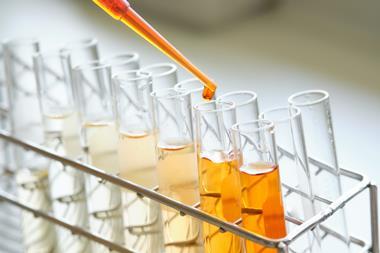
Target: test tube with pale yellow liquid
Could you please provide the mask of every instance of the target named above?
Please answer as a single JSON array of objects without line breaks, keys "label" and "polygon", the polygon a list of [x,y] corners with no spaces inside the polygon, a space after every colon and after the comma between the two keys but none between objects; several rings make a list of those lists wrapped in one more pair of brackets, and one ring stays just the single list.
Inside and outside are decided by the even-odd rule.
[{"label": "test tube with pale yellow liquid", "polygon": [[[74,68],[75,79],[77,87],[80,117],[82,125],[81,134],[82,147],[86,155],[87,162],[92,165],[110,174],[116,174],[119,172],[118,159],[118,132],[115,123],[115,117],[112,103],[111,86],[111,67],[97,62],[93,62],[87,64],[78,66]],[[120,245],[124,243],[124,232],[122,214],[121,193],[119,188],[111,183],[102,180],[93,176],[87,176],[86,181],[87,203],[89,215],[89,223],[91,232]],[[109,252],[109,249],[104,246],[93,244],[93,252]]]},{"label": "test tube with pale yellow liquid", "polygon": [[[191,105],[190,93],[170,88],[156,91],[152,93],[157,135],[156,151],[157,157],[157,167],[159,186],[159,193],[188,205],[193,205],[199,202],[199,196],[195,149],[193,141]],[[161,205],[164,232],[165,252],[175,253],[186,252],[192,253],[203,252],[203,248],[201,240],[201,222],[190,216],[182,216],[175,210],[169,207]]]},{"label": "test tube with pale yellow liquid", "polygon": [[[117,118],[119,130],[119,158],[120,176],[126,179],[150,189],[154,188],[158,185],[156,165],[155,146],[155,138],[154,134],[152,108],[150,93],[152,92],[152,79],[149,73],[135,70],[124,72],[114,75],[115,106],[117,113]],[[163,251],[163,243],[160,204],[148,198],[142,197],[131,191],[124,190],[122,194],[123,196],[123,212],[125,227],[125,239],[127,247],[142,253],[159,253]]]}]

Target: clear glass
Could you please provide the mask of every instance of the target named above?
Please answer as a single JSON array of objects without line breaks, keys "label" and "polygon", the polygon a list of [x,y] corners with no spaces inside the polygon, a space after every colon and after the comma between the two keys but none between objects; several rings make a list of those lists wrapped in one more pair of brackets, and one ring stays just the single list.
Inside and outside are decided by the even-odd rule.
[{"label": "clear glass", "polygon": [[[237,124],[232,127],[232,132],[234,148],[234,157],[238,160],[234,165],[240,170],[242,197],[242,226],[246,229],[253,232],[270,238],[277,239],[285,237],[286,233],[285,217],[281,191],[281,185],[274,132],[274,126],[273,122],[265,120],[257,120]],[[276,249],[267,248],[259,244],[247,240],[245,243],[247,252],[253,252],[278,253]]]},{"label": "clear glass", "polygon": [[37,40],[31,39],[23,39],[21,40],[13,40],[9,41],[4,44],[4,55],[6,75],[6,81],[8,93],[11,122],[12,134],[20,138],[32,141],[36,143],[43,143],[43,134],[41,116],[37,95],[37,88],[33,68],[33,55],[39,51],[39,44]]},{"label": "clear glass", "polygon": [[[236,123],[236,113],[234,103],[226,102],[211,101],[199,104],[194,107],[196,119],[196,146],[197,150],[200,199],[200,205],[202,210],[225,221],[232,222],[238,221],[241,217],[241,188],[239,172],[235,164],[237,162],[233,155],[233,149],[230,131],[231,126]],[[210,253],[216,252],[221,253],[228,253],[243,252],[242,242],[240,238],[228,232],[222,233],[219,228],[208,223],[203,223],[203,236],[205,252]]]},{"label": "clear glass", "polygon": [[114,75],[124,72],[132,70],[137,70],[140,68],[139,59],[139,55],[136,53],[121,53],[123,54],[118,54],[101,60],[103,64],[107,64],[111,66],[111,70],[113,76]]},{"label": "clear glass", "polygon": [[[258,118],[274,122],[277,148],[279,170],[281,175],[281,181],[288,186],[298,189],[304,193],[306,197],[294,194],[289,194],[286,187],[284,190],[284,195],[286,198],[285,206],[287,214],[300,220],[304,221],[312,217],[317,213],[312,189],[308,159],[303,131],[302,120],[300,109],[293,107],[280,107],[263,111]],[[315,229],[304,237],[302,237],[292,244],[292,249],[296,252],[321,252],[321,240],[318,229]]]},{"label": "clear glass", "polygon": [[[199,202],[199,196],[197,175],[196,158],[191,121],[191,102],[189,93],[172,88],[159,90],[152,93],[155,118],[155,128],[157,132],[157,142],[156,146],[157,162],[157,168],[160,193],[188,205],[193,205]],[[201,240],[201,224],[197,220],[190,216],[181,216],[178,211],[165,206],[161,206],[163,219],[164,229],[165,252],[177,253],[184,252],[203,252]]]},{"label": "clear glass", "polygon": [[173,64],[169,63],[160,63],[156,64],[153,64],[142,68],[141,70],[145,72],[149,72],[152,76],[153,87],[153,91],[156,91],[161,89],[170,88],[174,87],[178,82],[177,71],[177,66]]},{"label": "clear glass", "polygon": [[63,49],[61,50],[63,51],[67,51],[70,55],[71,65],[73,68],[79,65],[88,63],[89,62],[99,60],[98,45],[98,43],[96,39],[92,38],[87,38],[89,39],[84,39],[73,41],[71,41],[65,44]]},{"label": "clear glass", "polygon": [[233,91],[221,95],[217,97],[218,102],[219,101],[228,102],[234,102],[236,106],[236,112],[237,122],[241,122],[249,120],[257,120],[259,115],[259,111],[257,98],[257,94],[251,91]]},{"label": "clear glass", "polygon": [[[113,77],[114,84],[117,118],[119,129],[119,165],[121,177],[151,189],[155,188],[158,184],[156,166],[155,139],[153,125],[151,98],[152,86],[151,75],[146,72],[141,72],[136,70],[117,74]],[[160,205],[151,199],[139,196],[135,193],[124,189],[123,194],[123,212],[125,227],[125,237],[126,245],[137,252],[146,253],[158,253],[163,252],[163,244]]]},{"label": "clear glass", "polygon": [[[119,172],[118,161],[118,132],[116,128],[114,111],[112,103],[111,86],[111,68],[96,61],[88,64],[78,66],[74,68],[74,73],[78,92],[79,112],[82,127],[81,134],[81,139],[82,147],[88,163],[110,174],[115,174]],[[124,244],[124,232],[122,214],[121,192],[119,188],[111,183],[102,180],[93,176],[86,176],[86,188],[90,230],[95,233],[107,239],[119,244]],[[100,245],[93,245],[92,252],[108,252],[108,249]]]},{"label": "clear glass", "polygon": [[[37,81],[40,109],[42,113],[45,137],[45,145],[61,155],[74,159],[78,158],[82,154],[79,138],[79,132],[80,128],[78,116],[74,109],[74,102],[72,88],[71,66],[69,54],[65,51],[54,51],[38,53],[34,57],[34,68]],[[77,170],[54,161],[49,161],[49,173],[50,194],[54,215],[72,224],[83,228],[87,227],[88,222],[86,218],[87,214],[84,182],[83,175]],[[57,251],[64,252],[69,248],[73,251],[80,252],[89,252],[89,244],[88,240],[84,238],[71,236],[71,232],[58,226],[57,227]]]},{"label": "clear glass", "polygon": [[185,90],[190,93],[192,106],[206,101],[204,99],[202,96],[203,89],[204,87],[203,83],[196,78],[190,78],[192,79],[187,79],[180,82],[175,85],[174,88],[181,90]]},{"label": "clear glass", "polygon": [[198,104],[206,101],[203,97],[202,95],[204,87],[203,83],[197,79],[195,78],[191,78],[180,82],[174,86],[175,89],[182,90],[190,93],[191,100],[192,114],[192,120],[193,132],[195,132],[195,117],[194,106]]},{"label": "clear glass", "polygon": [[[9,112],[11,133],[18,138],[31,141],[38,144],[43,144],[43,132],[41,116],[37,95],[37,88],[33,68],[33,55],[39,51],[39,42],[34,39],[19,39],[7,41],[4,46],[5,75],[9,101]],[[47,181],[48,169],[47,161],[34,153],[26,151],[18,147],[12,147],[12,166],[17,170],[16,179],[18,196],[19,202],[26,203],[36,209],[48,212],[51,210],[51,204],[48,197],[48,185]],[[55,235],[53,225],[47,221],[42,219],[36,218],[31,214],[26,211],[22,213],[22,226],[23,238],[26,252],[39,252],[43,251],[48,252],[52,251],[55,245]]]},{"label": "clear glass", "polygon": [[[83,39],[67,42],[62,49],[62,51],[69,53],[70,57],[71,65],[72,69],[78,65],[87,64],[91,62],[99,60],[98,43],[96,39],[92,38],[86,38],[88,39]],[[74,90],[74,98],[77,105],[78,102],[77,94],[78,92]],[[76,89],[77,86],[74,79],[74,89]],[[75,106],[78,107],[78,105]]]},{"label": "clear glass", "polygon": [[[331,171],[321,170],[316,166],[310,165],[314,193],[319,196],[327,199],[333,201],[339,197],[342,193],[342,188],[339,174],[340,172],[337,159],[334,135],[329,98],[329,94],[325,91],[317,90],[309,90],[292,95],[288,100],[291,105],[296,106],[301,109],[306,145],[309,156],[329,166]],[[323,224],[334,230],[343,236],[343,240],[340,240],[340,244],[334,240],[324,239],[322,243],[323,252],[350,252],[348,232],[344,210],[342,209],[323,223]],[[317,211],[321,211],[326,204],[322,204],[318,207],[317,205]]]}]

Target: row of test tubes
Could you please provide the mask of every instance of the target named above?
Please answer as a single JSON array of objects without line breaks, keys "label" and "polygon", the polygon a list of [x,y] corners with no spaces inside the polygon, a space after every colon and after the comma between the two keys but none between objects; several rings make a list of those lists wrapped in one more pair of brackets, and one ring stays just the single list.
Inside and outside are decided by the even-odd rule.
[{"label": "row of test tubes", "polygon": [[[55,51],[40,51],[38,40],[10,40],[3,44],[6,92],[1,95],[8,104],[10,130],[14,136],[46,146],[61,155],[90,164],[108,173],[116,175],[148,188],[157,190],[162,194],[193,207],[199,202],[202,210],[223,220],[235,223],[250,231],[274,239],[284,237],[292,227],[285,220],[285,213],[306,221],[325,207],[314,199],[316,195],[332,201],[342,194],[335,148],[328,93],[324,91],[306,91],[291,95],[288,106],[260,111],[256,93],[249,91],[235,91],[223,94],[210,101],[202,100],[203,85],[196,78],[178,82],[176,65],[168,63],[140,67],[138,53],[127,53],[100,59],[95,38],[68,43]],[[258,244],[243,240],[237,236],[189,216],[182,216],[174,210],[93,176],[87,175],[57,162],[47,160],[29,152],[13,147],[9,154],[15,172],[19,200],[39,210],[53,212],[55,216],[71,224],[88,229],[93,233],[137,252],[206,253],[277,252]],[[108,248],[78,236],[25,212],[22,216],[25,252],[111,252]],[[339,242],[326,240],[318,227],[308,233],[293,245],[295,252],[351,252],[343,210],[324,223],[343,236]],[[322,172],[309,164],[308,155],[316,158],[330,166],[331,170]],[[300,190],[304,197],[288,196],[281,182]],[[288,158],[287,152],[294,156],[294,160]]]}]

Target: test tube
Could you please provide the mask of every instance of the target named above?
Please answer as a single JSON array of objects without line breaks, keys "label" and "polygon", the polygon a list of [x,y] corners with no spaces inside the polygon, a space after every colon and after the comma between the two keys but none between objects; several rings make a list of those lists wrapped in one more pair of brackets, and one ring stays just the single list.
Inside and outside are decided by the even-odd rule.
[{"label": "test tube", "polygon": [[[199,200],[199,196],[196,163],[196,158],[191,121],[191,107],[190,94],[184,91],[180,91],[173,88],[156,90],[152,93],[155,118],[155,128],[157,132],[157,142],[156,146],[157,162],[157,168],[159,187],[159,193],[188,205],[195,205]],[[177,211],[169,207],[161,205],[164,228],[164,234],[165,252],[202,252],[201,235],[201,223],[196,219],[190,216],[183,216]]]},{"label": "test tube", "polygon": [[196,78],[189,78],[191,79],[187,79],[180,82],[175,85],[174,88],[181,90],[185,90],[190,93],[192,106],[202,102],[205,102],[204,98],[202,96],[203,89],[204,87],[203,83]]},{"label": "test tube", "polygon": [[117,54],[102,60],[101,59],[102,63],[110,65],[112,74],[113,75],[131,70],[138,70],[139,68],[139,55],[136,53],[123,53],[121,54]]},{"label": "test tube", "polygon": [[150,65],[144,67],[140,70],[150,73],[152,75],[153,91],[156,91],[162,89],[169,88],[173,88],[178,82],[177,72],[177,68],[176,65],[169,63],[159,63]]},{"label": "test tube", "polygon": [[[151,100],[152,84],[150,73],[134,70],[117,74],[113,76],[117,117],[119,129],[119,158],[120,176],[126,179],[150,189],[154,188],[158,185],[156,165],[155,141]],[[137,252],[144,253],[159,253],[163,252],[163,244],[160,205],[151,199],[139,196],[134,192],[124,190],[122,194],[123,196],[123,211],[125,230],[125,237],[126,245]]]},{"label": "test tube", "polygon": [[[286,236],[285,216],[282,199],[281,188],[281,184],[274,133],[274,126],[273,122],[265,120],[258,120],[235,124],[231,129],[234,149],[234,158],[238,160],[232,165],[240,170],[240,175],[242,188],[242,226],[246,229],[255,233],[261,235],[274,239],[279,239]],[[278,249],[269,248],[257,243],[246,240],[245,244],[247,252],[277,253]]]},{"label": "test tube", "polygon": [[[41,117],[37,95],[37,90],[36,81],[33,69],[33,55],[39,51],[39,42],[34,39],[17,39],[7,41],[4,45],[5,73],[9,104],[9,112],[11,131],[12,135],[24,140],[31,141],[36,144],[43,144],[43,131]],[[47,161],[35,153],[18,147],[12,147],[12,164],[17,171],[16,175],[17,191],[19,201],[41,211],[48,212],[51,210],[51,204],[49,199],[47,178],[48,176],[48,166]],[[22,211],[22,229],[25,248],[25,252],[49,252],[53,250],[55,245],[55,236],[53,224],[41,218],[37,218],[27,211]]]},{"label": "test tube", "polygon": [[249,91],[233,91],[221,95],[217,97],[217,100],[227,102],[227,101],[234,102],[236,106],[236,112],[237,122],[241,122],[250,120],[254,120],[258,119],[259,114],[259,110],[257,98],[257,94],[255,92]]},{"label": "test tube", "polygon": [[[292,189],[285,187],[284,192],[286,212],[291,216],[303,221],[312,217],[317,214],[310,175],[308,159],[303,132],[302,120],[300,108],[292,107],[279,107],[267,110],[260,114],[259,118],[272,121],[274,123],[278,157],[278,163],[281,176],[281,180],[285,185],[301,191],[306,195],[303,196],[292,193]],[[317,253],[321,252],[321,241],[319,229],[317,228],[310,232],[295,241],[291,246],[295,252],[313,252]]]},{"label": "test tube", "polygon": [[[313,186],[313,190],[315,194],[323,198],[333,201],[337,199],[342,193],[342,189],[340,177],[340,170],[338,165],[334,135],[329,98],[329,94],[325,91],[319,90],[310,90],[297,93],[289,97],[288,101],[291,105],[296,106],[301,109],[302,116],[305,135],[306,146],[309,156],[327,165],[329,170],[322,170],[317,166],[310,163],[310,168]],[[325,252],[350,252],[350,242],[347,227],[344,209],[341,209],[322,224],[332,229],[341,235],[338,243],[334,240],[329,240],[331,235],[326,236],[322,242],[322,250]],[[317,211],[321,211],[326,204],[320,203],[317,207]]]},{"label": "test tube", "polygon": [[81,39],[68,42],[65,44],[62,50],[64,51],[68,51],[70,55],[71,66],[73,67],[93,61],[98,60],[99,60],[98,43],[98,41],[94,38],[84,38],[86,39]]},{"label": "test tube", "polygon": [[[81,132],[81,139],[82,147],[88,163],[110,174],[116,174],[119,172],[117,151],[118,147],[118,133],[116,129],[114,111],[111,92],[111,67],[98,62],[92,62],[74,67],[74,78],[77,86],[79,113],[82,127]],[[93,176],[85,176],[86,184],[87,204],[89,215],[89,223],[91,232],[96,234],[115,243],[124,244],[124,232],[122,214],[121,193],[119,188],[113,184]],[[92,252],[108,252],[108,249],[104,246],[93,244]]]},{"label": "test tube", "polygon": [[[198,160],[198,167],[200,199],[200,205],[202,210],[225,221],[236,223],[241,217],[241,188],[239,172],[234,164],[237,162],[233,155],[233,147],[229,129],[236,123],[236,115],[235,104],[231,102],[210,101],[199,104],[195,106],[196,124],[196,144]],[[239,237],[229,232],[222,233],[219,228],[208,223],[203,223],[203,232],[204,248],[206,253],[229,253],[242,252],[242,242]]]},{"label": "test tube", "polygon": [[[74,101],[73,96],[70,57],[67,51],[57,50],[37,53],[34,57],[34,66],[37,82],[40,105],[40,109],[42,113],[45,137],[45,145],[53,150],[60,155],[75,159],[82,153],[79,138],[79,120],[75,111]],[[65,166],[58,162],[50,161],[49,166],[49,173],[50,195],[52,201],[53,211],[55,216],[72,224],[84,228],[87,226],[87,215],[83,174],[71,167]],[[87,238],[72,236],[71,232],[58,226],[57,227],[57,251],[66,253],[68,248],[72,252],[89,252],[89,244]]]}]

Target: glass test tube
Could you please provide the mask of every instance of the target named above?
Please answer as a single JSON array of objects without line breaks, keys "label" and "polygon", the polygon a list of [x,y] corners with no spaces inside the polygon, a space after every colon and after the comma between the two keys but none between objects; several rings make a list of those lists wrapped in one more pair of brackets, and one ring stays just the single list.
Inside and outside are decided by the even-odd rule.
[{"label": "glass test tube", "polygon": [[[287,185],[302,191],[306,197],[296,194],[292,194],[288,188],[284,188],[284,195],[286,199],[285,207],[286,211],[289,215],[298,219],[304,221],[312,217],[316,214],[315,201],[311,183],[310,172],[303,131],[302,120],[300,109],[293,107],[279,107],[264,111],[260,114],[259,118],[274,122],[278,157],[281,177],[281,181]],[[291,246],[295,252],[313,252],[317,253],[321,252],[321,240],[318,228],[310,232],[295,241]]]},{"label": "glass test tube", "polygon": [[[180,91],[173,88],[157,90],[152,93],[157,135],[157,143],[156,147],[157,157],[157,168],[160,193],[191,206],[199,202],[199,196],[196,163],[196,157],[194,145],[191,118],[191,107],[190,94],[184,91]],[[201,241],[201,225],[198,220],[190,216],[181,216],[179,212],[166,206],[161,206],[164,226],[164,232],[165,252],[175,253],[184,252],[203,252]]]},{"label": "glass test tube", "polygon": [[202,102],[206,102],[205,101],[202,96],[203,89],[204,87],[203,83],[196,78],[192,78],[181,81],[174,86],[175,89],[184,90],[185,90],[190,93],[191,99],[192,104],[195,105]]},{"label": "glass test tube", "polygon": [[[111,67],[97,62],[92,62],[74,68],[75,81],[77,86],[79,111],[82,126],[81,135],[81,142],[88,163],[111,174],[115,174],[119,172],[117,151],[118,147],[118,133],[116,129],[114,111],[111,92]],[[86,188],[90,230],[104,238],[119,244],[124,244],[124,232],[122,214],[121,193],[119,187],[93,176],[86,176]],[[93,244],[93,252],[110,252],[107,248],[103,246]]]},{"label": "glass test tube", "polygon": [[[211,101],[195,105],[196,127],[196,144],[198,160],[199,189],[201,198],[200,202],[202,210],[225,221],[232,222],[237,222],[241,217],[241,189],[239,172],[235,165],[237,161],[234,157],[231,136],[229,130],[232,125],[236,123],[236,114],[234,102],[225,102]],[[203,235],[205,252],[210,253],[230,253],[243,252],[242,243],[240,238],[228,232],[222,233],[219,228],[208,223],[203,223]]]},{"label": "glass test tube", "polygon": [[221,95],[217,97],[218,102],[219,101],[228,102],[234,102],[236,106],[236,112],[237,122],[241,122],[250,120],[254,120],[258,119],[259,111],[258,103],[257,98],[257,94],[251,91],[233,91]]},{"label": "glass test tube", "polygon": [[[334,135],[329,98],[329,94],[325,91],[319,90],[311,90],[293,94],[288,100],[290,104],[296,106],[301,109],[306,142],[306,146],[309,156],[329,166],[330,170],[321,170],[316,166],[310,164],[310,167],[314,193],[319,196],[332,201],[336,200],[342,193],[342,188],[340,178],[340,170],[338,165]],[[322,243],[322,248],[324,252],[350,252],[349,239],[345,214],[344,209],[341,209],[322,224],[325,225],[342,235],[340,244],[335,242],[338,240],[329,240],[329,236],[325,237]],[[317,212],[323,208],[322,203],[317,208]]]},{"label": "glass test tube", "polygon": [[64,46],[62,50],[64,51],[68,51],[70,55],[71,66],[74,68],[75,67],[82,64],[85,64],[92,61],[99,60],[98,43],[98,41],[94,38],[85,38],[87,39],[83,39],[67,42]]},{"label": "glass test tube", "polygon": [[107,58],[101,60],[101,62],[107,65],[110,65],[112,74],[113,75],[131,70],[138,70],[140,66],[139,65],[139,55],[136,53],[120,53],[122,54],[117,54]]},{"label": "glass test tube", "polygon": [[[114,75],[113,79],[114,84],[117,118],[119,129],[119,160],[120,176],[126,179],[150,189],[155,188],[158,184],[156,166],[155,139],[153,125],[151,98],[150,95],[152,91],[152,82],[150,73],[135,70],[124,72]],[[127,247],[141,253],[159,253],[163,252],[163,244],[160,205],[151,199],[139,196],[134,192],[124,190],[122,194],[123,196],[123,211],[125,230],[125,239]]]},{"label": "glass test tube", "polygon": [[150,73],[152,75],[153,91],[156,91],[161,89],[170,88],[174,87],[178,82],[177,72],[177,68],[176,65],[169,63],[159,63],[150,65],[144,67],[140,70]]},{"label": "glass test tube", "polygon": [[[43,144],[43,132],[41,119],[41,115],[38,102],[36,81],[33,70],[33,55],[39,51],[39,44],[37,40],[33,39],[8,40],[4,45],[5,72],[9,103],[9,113],[11,130],[11,134],[21,139],[32,141],[37,144]],[[39,210],[47,212],[51,211],[51,205],[48,192],[48,182],[47,161],[40,156],[30,151],[28,152],[21,148],[12,146],[12,164],[17,171],[16,178],[18,197],[19,201]],[[53,225],[47,221],[41,218],[37,218],[25,210],[22,214],[22,226],[23,238],[26,252],[49,252],[53,250],[55,245],[55,237]]]},{"label": "glass test tube", "polygon": [[[234,165],[238,167],[240,171],[242,188],[242,226],[246,229],[253,232],[270,238],[277,239],[286,236],[285,216],[282,199],[280,177],[277,156],[273,122],[265,120],[258,120],[235,124],[232,128],[234,148],[234,155],[238,161]],[[277,249],[267,248],[257,243],[246,241],[246,248],[247,252],[277,253]]]},{"label": "glass test tube", "polygon": [[[34,57],[34,66],[38,89],[40,108],[42,113],[45,137],[45,145],[61,155],[74,159],[78,158],[81,153],[81,148],[79,138],[79,121],[75,109],[73,95],[70,58],[68,51],[57,50],[48,52],[37,53]],[[87,226],[87,214],[83,174],[77,170],[68,166],[63,166],[60,162],[50,161],[49,166],[49,176],[50,194],[52,202],[53,210],[55,216],[71,224],[84,228]],[[71,232],[56,225],[57,237],[57,252],[89,252],[89,244],[87,239],[82,237],[72,236]]]},{"label": "glass test tube", "polygon": [[[99,56],[98,43],[97,39],[93,38],[84,38],[86,39],[81,39],[67,42],[62,49],[62,51],[66,51],[70,54],[70,58],[72,70],[71,71],[73,72],[73,68],[80,65],[99,60]],[[77,105],[77,91],[75,90],[77,86],[73,79],[74,89],[74,98]],[[74,79],[73,74],[72,75]],[[78,107],[78,105],[75,106]]]}]

